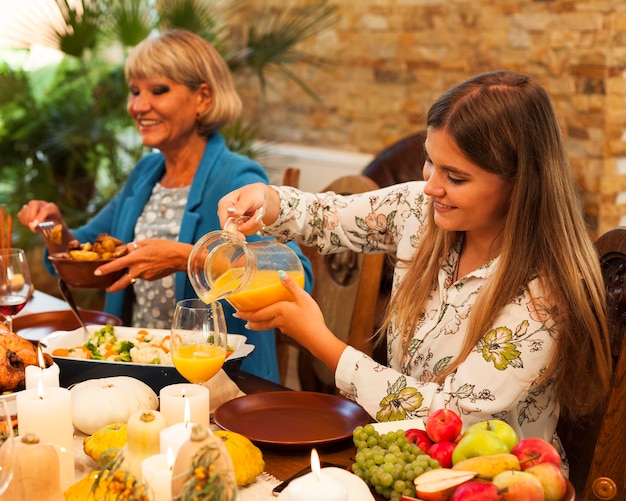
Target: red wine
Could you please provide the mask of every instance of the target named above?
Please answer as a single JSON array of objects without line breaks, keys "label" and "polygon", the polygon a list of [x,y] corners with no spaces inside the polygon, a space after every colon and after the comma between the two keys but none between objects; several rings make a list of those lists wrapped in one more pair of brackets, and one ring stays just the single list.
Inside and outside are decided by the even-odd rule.
[{"label": "red wine", "polygon": [[26,298],[22,296],[12,295],[2,295],[0,298],[0,314],[4,316],[10,315],[11,316],[15,315],[22,310],[26,303]]}]

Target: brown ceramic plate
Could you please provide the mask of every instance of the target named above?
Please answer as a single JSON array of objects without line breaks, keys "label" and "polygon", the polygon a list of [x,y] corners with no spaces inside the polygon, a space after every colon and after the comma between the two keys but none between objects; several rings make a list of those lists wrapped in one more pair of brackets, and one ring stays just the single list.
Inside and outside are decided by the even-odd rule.
[{"label": "brown ceramic plate", "polygon": [[[39,340],[51,333],[57,331],[71,331],[81,327],[71,310],[59,310],[57,311],[52,311],[28,314],[17,316],[13,321],[13,326],[14,332],[26,339],[33,340]],[[113,315],[103,312],[92,310],[85,310],[81,309],[80,312],[85,323],[89,325],[93,324],[100,325],[105,324],[122,325],[121,319]]]},{"label": "brown ceramic plate", "polygon": [[279,391],[249,395],[226,402],[215,410],[214,420],[217,425],[226,430],[242,434],[260,446],[289,449],[304,448],[331,444],[351,439],[354,427],[370,422],[370,417],[364,409],[357,404],[345,398],[329,394],[298,391]]}]

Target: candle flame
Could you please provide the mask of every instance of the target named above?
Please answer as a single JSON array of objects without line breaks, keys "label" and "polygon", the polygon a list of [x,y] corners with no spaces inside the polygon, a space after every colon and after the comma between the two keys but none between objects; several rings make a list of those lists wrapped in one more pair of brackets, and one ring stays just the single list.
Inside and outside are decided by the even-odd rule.
[{"label": "candle flame", "polygon": [[45,360],[44,358],[42,349],[40,344],[39,344],[37,349],[38,355],[38,364],[41,369],[42,367],[42,370],[46,368]]},{"label": "candle flame", "polygon": [[43,378],[39,378],[38,385],[38,392],[37,390],[38,398],[41,400],[45,399],[44,398],[44,391]]},{"label": "candle flame", "polygon": [[185,399],[184,415],[184,419],[183,420],[185,424],[186,428],[187,427],[191,419],[190,412],[191,414],[190,407],[190,403],[189,399]]},{"label": "candle flame", "polygon": [[311,469],[313,473],[318,479],[319,480],[321,474],[320,469],[320,462],[318,454],[315,448],[313,448],[311,452]]},{"label": "candle flame", "polygon": [[174,465],[175,460],[175,456],[173,451],[171,447],[168,447],[167,452],[167,464],[170,470],[172,470]]}]

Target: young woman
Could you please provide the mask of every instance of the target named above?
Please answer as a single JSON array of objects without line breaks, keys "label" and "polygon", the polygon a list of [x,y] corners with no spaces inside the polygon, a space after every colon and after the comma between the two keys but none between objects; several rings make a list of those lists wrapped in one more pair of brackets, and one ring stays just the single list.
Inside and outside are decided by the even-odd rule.
[{"label": "young woman", "polygon": [[581,416],[602,401],[609,384],[611,366],[605,320],[605,295],[598,259],[584,223],[577,190],[550,99],[540,85],[527,76],[505,70],[475,76],[444,93],[431,107],[427,119],[425,182],[406,183],[359,195],[309,194],[290,188],[255,184],[232,192],[219,202],[220,220],[239,215],[253,216],[238,229],[247,235],[260,230],[277,237],[317,246],[323,254],[349,249],[360,252],[387,252],[397,256],[392,297],[385,324],[389,366],[383,366],[333,336],[313,300],[284,276],[283,283],[296,297],[295,303],[280,303],[258,311],[237,312],[250,329],[279,328],[302,344],[334,371],[337,387],[357,400],[377,421],[425,417],[433,410],[447,406],[460,414],[466,427],[480,420],[499,418],[511,423],[521,437],[534,436],[551,440],[561,411]]}]

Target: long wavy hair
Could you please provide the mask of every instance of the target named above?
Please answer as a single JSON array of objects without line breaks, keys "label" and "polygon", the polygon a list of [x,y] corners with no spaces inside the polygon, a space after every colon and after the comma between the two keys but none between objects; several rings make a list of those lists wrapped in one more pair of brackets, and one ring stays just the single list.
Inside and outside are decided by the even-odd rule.
[{"label": "long wavy hair", "polygon": [[127,83],[133,78],[154,78],[165,77],[186,86],[194,92],[204,82],[210,87],[211,97],[211,106],[197,118],[199,134],[207,137],[223,126],[239,117],[242,108],[242,104],[233,82],[232,76],[226,62],[216,49],[206,39],[186,30],[174,29],[158,35],[146,38],[132,49],[125,62],[125,76]]},{"label": "long wavy hair", "polygon": [[[498,269],[477,295],[460,354],[444,371],[435,376],[439,382],[457,369],[492,325],[499,311],[515,298],[536,276],[553,302],[551,327],[556,337],[556,350],[542,381],[552,380],[561,411],[573,417],[584,416],[602,402],[608,390],[612,368],[606,322],[606,300],[598,256],[585,223],[578,191],[568,160],[552,103],[544,89],[530,77],[510,71],[496,71],[475,76],[447,91],[430,108],[427,119],[428,129],[445,129],[471,162],[514,183],[505,225]],[[461,237],[460,233],[443,231],[434,223],[432,204],[429,209],[427,229],[412,261],[398,264],[408,267],[407,273],[396,289],[383,328],[384,333],[393,321],[402,334],[403,346],[411,339],[429,295],[437,285],[437,277],[445,258]]]}]

